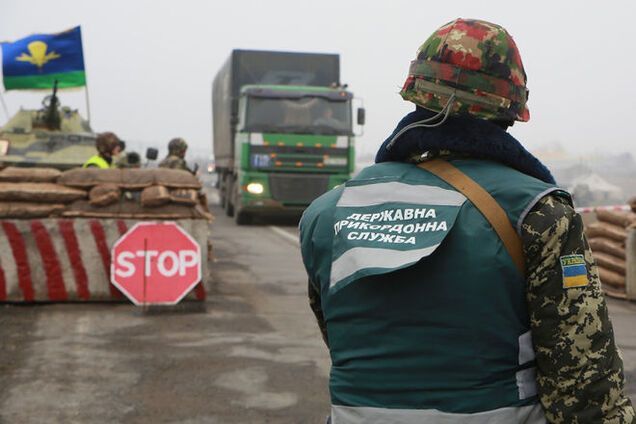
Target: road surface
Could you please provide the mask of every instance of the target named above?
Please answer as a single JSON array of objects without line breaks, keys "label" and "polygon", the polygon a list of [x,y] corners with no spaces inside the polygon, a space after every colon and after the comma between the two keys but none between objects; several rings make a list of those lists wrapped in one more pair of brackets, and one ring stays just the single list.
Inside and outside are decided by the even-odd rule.
[{"label": "road surface", "polygon": [[294,221],[286,227],[255,226],[238,227],[219,210],[213,209],[217,218],[212,226],[213,249],[216,259],[211,265],[214,284],[204,313],[191,311],[145,315],[129,304],[90,304],[0,307],[0,423],[6,423],[315,423],[323,423],[329,407],[327,384],[329,358],[306,300],[306,281],[296,241]]},{"label": "road surface", "polygon": [[[238,227],[215,206],[216,219],[211,228],[215,260],[211,265],[212,290],[204,312],[188,309],[169,313],[143,314],[129,304],[103,304],[24,306],[0,306],[0,423],[7,423],[256,423],[323,423],[329,407],[327,384],[329,359],[306,301],[306,280],[300,259],[294,222]],[[636,305],[617,301],[609,301],[617,338],[624,352],[630,395],[636,398]]]}]

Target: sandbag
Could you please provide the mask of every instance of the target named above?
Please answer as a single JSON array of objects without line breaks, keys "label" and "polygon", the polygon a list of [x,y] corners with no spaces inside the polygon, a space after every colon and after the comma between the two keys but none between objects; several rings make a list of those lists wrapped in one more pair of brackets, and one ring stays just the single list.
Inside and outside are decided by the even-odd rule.
[{"label": "sandbag", "polygon": [[588,240],[589,245],[593,252],[594,253],[598,252],[602,252],[624,260],[626,257],[626,252],[624,247],[619,243],[608,239],[595,237]]},{"label": "sandbag", "polygon": [[8,167],[0,171],[0,182],[47,182],[54,183],[61,174],[60,170],[53,168],[34,168],[12,167]]},{"label": "sandbag", "polygon": [[625,288],[614,288],[613,286],[607,285],[602,285],[603,292],[608,296],[615,298],[622,299],[627,299]]},{"label": "sandbag", "polygon": [[198,204],[197,206],[203,211],[208,214],[211,218],[210,221],[213,217],[213,216],[210,211],[209,206],[208,199],[206,194],[202,192],[198,192]]},{"label": "sandbag", "polygon": [[118,202],[121,197],[121,190],[117,185],[108,183],[110,184],[101,184],[94,187],[90,190],[89,195],[89,201],[90,205],[95,206],[106,206]]},{"label": "sandbag", "polygon": [[76,168],[64,172],[58,179],[58,183],[71,187],[88,188],[97,185],[110,183],[118,185],[120,188],[130,190],[138,190],[155,185],[161,185],[171,188],[182,188],[201,189],[201,184],[195,176],[186,171],[173,169],[161,168],[125,169],[110,169]]},{"label": "sandbag", "polygon": [[636,213],[630,212],[624,212],[604,210],[596,210],[596,216],[598,221],[605,222],[620,226],[624,228],[628,227],[632,223],[636,222]]},{"label": "sandbag", "polygon": [[193,189],[187,189],[179,188],[177,189],[170,190],[170,200],[175,203],[182,204],[190,205],[194,206],[198,201],[198,192]]},{"label": "sandbag", "polygon": [[[132,189],[140,189],[152,185],[153,175],[146,170],[134,169],[120,169],[76,168],[63,172],[57,183],[72,187],[89,188],[97,185],[106,184],[114,184],[121,188]],[[132,173],[137,173],[141,174],[133,177]]]},{"label": "sandbag", "polygon": [[594,237],[607,238],[619,242],[623,245],[625,244],[627,232],[626,229],[616,225],[605,222],[595,222],[588,225],[586,229],[586,233],[588,238],[596,238]]},{"label": "sandbag", "polygon": [[178,188],[199,190],[202,186],[200,181],[194,175],[187,171],[178,169],[160,168],[152,169],[154,176],[154,184],[166,186],[168,188]]},{"label": "sandbag", "polygon": [[199,192],[198,200],[199,204],[203,206],[205,210],[208,210],[209,212],[209,207],[207,195],[203,192],[201,192],[203,191]]},{"label": "sandbag", "polygon": [[611,286],[615,288],[625,288],[625,277],[615,272],[600,266],[598,266],[600,280],[603,285],[607,285]]},{"label": "sandbag", "polygon": [[63,203],[85,198],[88,194],[83,190],[76,189],[53,183],[6,183],[2,182],[0,185],[0,201],[20,201],[44,203]]},{"label": "sandbag", "polygon": [[627,275],[626,274],[626,261],[624,260],[602,252],[593,252],[593,256],[597,265],[611,271],[615,272],[623,276]]},{"label": "sandbag", "polygon": [[92,206],[87,200],[79,200],[71,204],[62,214],[64,217],[84,217],[107,218],[146,219],[208,219],[208,217],[198,209],[183,205],[179,205],[170,203],[165,205],[149,208],[144,207],[138,202],[126,200],[121,200],[116,203],[102,207],[98,207]]},{"label": "sandbag", "polygon": [[24,202],[0,202],[0,218],[18,218],[22,219],[39,218],[43,218],[53,216],[57,216],[65,209],[65,205],[61,204]]},{"label": "sandbag", "polygon": [[214,220],[214,216],[210,213],[208,209],[203,207],[199,204],[198,204],[194,207],[195,213],[195,215],[199,218],[205,219],[211,222]]},{"label": "sandbag", "polygon": [[142,206],[147,207],[155,207],[167,204],[171,201],[171,196],[167,188],[163,186],[151,186],[144,189],[141,193],[141,202]]}]

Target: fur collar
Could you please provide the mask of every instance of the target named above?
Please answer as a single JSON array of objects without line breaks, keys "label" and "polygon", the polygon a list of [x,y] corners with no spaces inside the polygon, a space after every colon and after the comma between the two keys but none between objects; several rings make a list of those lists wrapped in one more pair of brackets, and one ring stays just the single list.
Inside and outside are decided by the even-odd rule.
[{"label": "fur collar", "polygon": [[523,147],[521,143],[503,129],[495,124],[485,120],[468,117],[450,116],[445,123],[437,127],[431,128],[414,128],[403,134],[395,143],[391,149],[387,151],[386,146],[394,135],[408,124],[433,116],[434,113],[422,108],[418,108],[404,117],[393,132],[381,146],[376,155],[375,162],[402,161],[408,160],[412,155],[429,151],[436,152],[444,150],[476,158],[496,161],[550,184],[555,184],[554,178],[546,166]]}]

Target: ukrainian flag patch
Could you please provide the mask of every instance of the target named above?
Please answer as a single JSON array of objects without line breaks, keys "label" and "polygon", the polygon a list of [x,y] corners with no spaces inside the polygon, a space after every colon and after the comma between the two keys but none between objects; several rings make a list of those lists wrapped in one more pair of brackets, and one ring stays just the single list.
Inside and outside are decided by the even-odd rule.
[{"label": "ukrainian flag patch", "polygon": [[563,288],[585,287],[589,284],[585,259],[583,255],[578,254],[576,255],[568,255],[560,257],[563,279]]}]

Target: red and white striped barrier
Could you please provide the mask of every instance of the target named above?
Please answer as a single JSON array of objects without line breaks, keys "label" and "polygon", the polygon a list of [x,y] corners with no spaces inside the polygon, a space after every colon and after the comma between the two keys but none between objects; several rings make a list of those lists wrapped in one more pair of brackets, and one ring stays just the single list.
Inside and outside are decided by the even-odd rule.
[{"label": "red and white striped barrier", "polygon": [[631,211],[631,207],[628,205],[611,205],[609,206],[585,207],[581,207],[575,208],[575,211],[580,214],[585,213],[591,213],[596,212],[601,210],[606,211],[626,212]]},{"label": "red and white striped barrier", "polygon": [[[110,254],[112,245],[138,221],[132,220],[100,219],[50,219],[12,220],[0,220],[0,302],[77,301],[125,300],[124,296],[110,283]],[[201,244],[203,261],[207,265],[207,223],[200,220],[183,220],[178,223]],[[206,295],[205,280],[207,273],[207,266],[203,270],[204,282],[198,284],[188,297],[193,299],[204,300]]]}]

